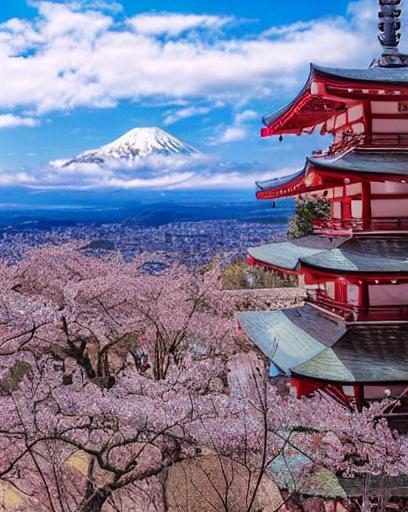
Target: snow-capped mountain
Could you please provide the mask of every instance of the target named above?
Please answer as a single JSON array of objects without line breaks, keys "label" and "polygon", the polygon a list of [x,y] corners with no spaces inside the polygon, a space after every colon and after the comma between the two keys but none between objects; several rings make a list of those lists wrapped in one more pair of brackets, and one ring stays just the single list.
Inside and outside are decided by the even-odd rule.
[{"label": "snow-capped mountain", "polygon": [[93,163],[101,165],[109,161],[124,162],[130,162],[153,155],[161,155],[184,154],[196,153],[195,149],[176,138],[160,128],[140,127],[131,130],[112,142],[93,150],[86,151],[71,159],[53,162],[53,166],[64,167],[74,164],[89,163]]}]

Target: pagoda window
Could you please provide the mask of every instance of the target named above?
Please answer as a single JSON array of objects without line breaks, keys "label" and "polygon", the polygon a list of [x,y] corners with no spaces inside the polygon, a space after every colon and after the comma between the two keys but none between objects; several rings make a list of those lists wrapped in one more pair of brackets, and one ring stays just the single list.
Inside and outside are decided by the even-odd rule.
[{"label": "pagoda window", "polygon": [[351,203],[351,212],[352,218],[357,219],[361,219],[362,217],[362,201],[360,200],[353,200]]},{"label": "pagoda window", "polygon": [[326,293],[327,297],[334,300],[335,298],[335,282],[333,281],[328,281],[330,282],[326,282],[325,285]]},{"label": "pagoda window", "polygon": [[388,133],[408,133],[408,119],[404,119],[390,118],[385,119],[373,118],[372,121],[372,131],[375,133],[387,134]]},{"label": "pagoda window", "polygon": [[394,284],[386,285],[369,285],[368,289],[369,291],[369,300],[370,306],[399,306],[408,305],[408,283],[403,283],[398,285]]},{"label": "pagoda window", "polygon": [[383,182],[371,182],[371,193],[374,194],[388,195],[399,194],[406,194],[408,198],[408,183],[402,183],[387,181]]},{"label": "pagoda window", "polygon": [[358,195],[362,193],[362,187],[361,183],[355,183],[346,186],[346,195],[349,196],[354,196]]},{"label": "pagoda window", "polygon": [[348,304],[358,306],[359,302],[360,290],[358,286],[354,284],[349,284],[347,288],[347,302]]},{"label": "pagoda window", "polygon": [[364,116],[364,112],[363,107],[361,104],[359,104],[352,107],[348,110],[348,119],[349,123],[362,120]]},{"label": "pagoda window", "polygon": [[332,132],[334,129],[335,119],[336,119],[334,115],[333,117],[332,117],[328,119],[326,124],[326,128],[328,132]]},{"label": "pagoda window", "polygon": [[335,219],[341,219],[342,217],[342,205],[341,201],[334,201],[332,204],[332,217]]},{"label": "pagoda window", "polygon": [[339,115],[336,119],[335,127],[336,129],[337,130],[347,125],[347,117],[346,113],[342,113],[344,114]]},{"label": "pagoda window", "polygon": [[371,211],[373,217],[382,218],[389,218],[408,217],[408,202],[406,198],[392,198],[388,199],[371,199]]},{"label": "pagoda window", "polygon": [[371,111],[372,115],[379,114],[392,114],[397,115],[401,113],[400,109],[399,108],[399,102],[387,101],[372,101],[371,104]]}]

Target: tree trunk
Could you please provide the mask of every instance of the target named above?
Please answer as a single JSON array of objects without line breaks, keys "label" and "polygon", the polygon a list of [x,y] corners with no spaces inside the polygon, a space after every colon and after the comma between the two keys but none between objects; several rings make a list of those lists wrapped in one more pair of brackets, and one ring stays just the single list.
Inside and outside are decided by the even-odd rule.
[{"label": "tree trunk", "polygon": [[100,512],[105,502],[109,496],[109,493],[103,490],[96,490],[91,496],[85,499],[80,508],[79,512]]}]

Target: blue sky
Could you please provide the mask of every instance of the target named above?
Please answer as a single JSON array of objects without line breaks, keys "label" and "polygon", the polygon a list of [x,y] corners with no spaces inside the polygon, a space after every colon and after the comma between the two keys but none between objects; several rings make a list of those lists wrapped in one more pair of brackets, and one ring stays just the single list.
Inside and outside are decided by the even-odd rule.
[{"label": "blue sky", "polygon": [[[293,170],[302,164],[305,153],[328,143],[315,137],[287,138],[283,144],[271,139],[260,140],[261,116],[278,108],[295,94],[307,77],[309,60],[335,66],[366,66],[380,51],[376,38],[377,0],[344,1],[298,0],[290,3],[274,0],[231,1],[209,0],[204,1],[82,0],[54,2],[48,1],[2,0],[0,10],[0,184],[30,184],[38,186],[49,178],[48,161],[69,157],[108,142],[135,126],[159,126],[207,155],[213,172],[222,175],[215,183],[229,182],[237,186],[250,185],[254,179]],[[73,185],[82,186],[81,169],[70,176]],[[206,183],[204,178],[194,180],[198,187]]]}]

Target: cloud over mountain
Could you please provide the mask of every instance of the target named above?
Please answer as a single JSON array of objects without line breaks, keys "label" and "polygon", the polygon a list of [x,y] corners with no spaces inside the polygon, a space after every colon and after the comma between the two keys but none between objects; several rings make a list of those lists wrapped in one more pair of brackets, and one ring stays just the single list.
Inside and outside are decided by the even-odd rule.
[{"label": "cloud over mountain", "polygon": [[[247,97],[253,97],[281,95],[281,87],[292,87],[309,60],[332,65],[352,64],[355,59],[362,63],[367,62],[376,50],[374,37],[367,38],[367,1],[352,3],[349,24],[342,18],[330,18],[280,27],[272,27],[260,34],[242,35],[230,30],[234,20],[230,17],[174,13],[143,13],[132,18],[117,17],[119,10],[106,10],[107,3],[99,1],[57,3],[46,1],[34,1],[38,14],[33,20],[14,18],[0,24],[0,109],[7,115],[18,107],[40,115],[52,111],[65,110],[83,106],[100,108],[115,106],[120,100],[143,101],[159,97],[174,100],[200,98],[215,101],[221,99],[232,103]],[[355,48],[360,48],[358,57]]]},{"label": "cloud over mountain", "polygon": [[33,188],[45,189],[50,188],[81,189],[115,188],[136,189],[194,189],[227,188],[241,188],[252,187],[255,180],[270,177],[270,172],[265,173],[259,165],[226,163],[216,157],[203,154],[159,128],[135,128],[112,142],[93,150],[88,150],[70,159],[51,161],[49,165],[15,173],[0,172],[0,185],[21,185]]}]

